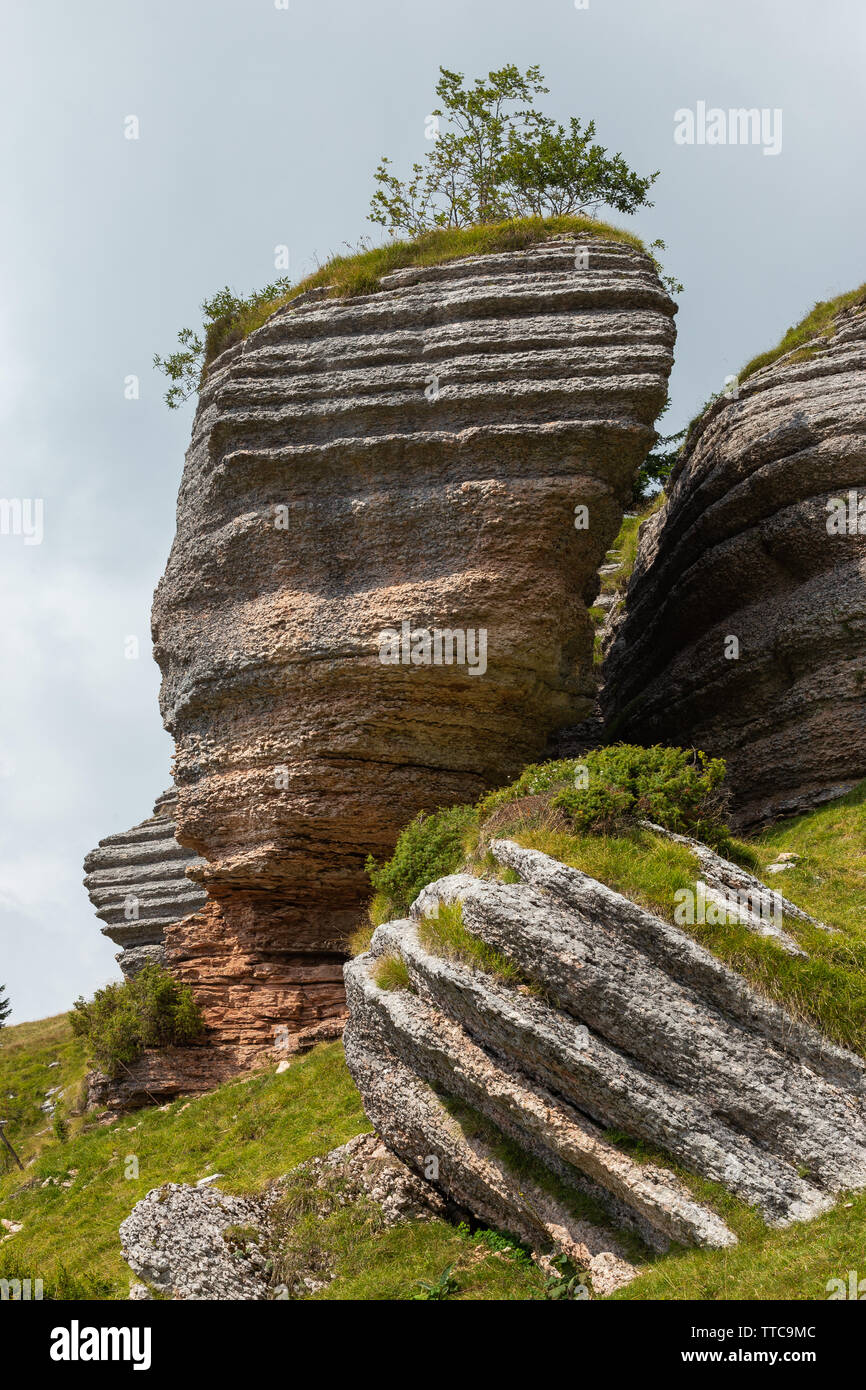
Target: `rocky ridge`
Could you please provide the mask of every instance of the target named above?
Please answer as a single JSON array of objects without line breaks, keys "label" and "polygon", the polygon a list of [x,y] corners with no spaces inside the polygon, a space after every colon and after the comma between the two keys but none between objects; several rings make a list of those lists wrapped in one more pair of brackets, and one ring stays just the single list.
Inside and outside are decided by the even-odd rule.
[{"label": "rocky ridge", "polygon": [[[866,776],[866,371],[866,308],[854,306],[839,313],[831,335],[791,352],[748,377],[735,391],[714,401],[691,429],[664,507],[644,524],[624,608],[609,627],[602,702],[609,728],[616,738],[633,742],[690,744],[726,758],[739,821],[748,824],[794,813],[842,794]],[[844,529],[828,530],[841,511]]]},{"label": "rocky ridge", "polygon": [[[608,1137],[615,1130],[674,1157],[687,1170],[720,1183],[774,1226],[810,1219],[831,1205],[839,1191],[866,1185],[866,1065],[769,1001],[682,931],[576,870],[509,840],[493,840],[489,849],[516,883],[456,874],[428,886],[412,906],[411,917],[378,927],[370,950],[345,967],[350,1011],[345,1037],[346,1057],[369,1117],[384,1141],[417,1172],[436,1170],[436,1186],[486,1222],[571,1254],[591,1273],[594,1255],[617,1255],[611,1232],[577,1230],[566,1200],[552,1198],[543,1180],[530,1181],[502,1156],[499,1136],[570,1190],[588,1193],[609,1211],[612,1224],[631,1227],[652,1247],[677,1242],[716,1247],[735,1243],[735,1236],[715,1212],[694,1198],[677,1174],[660,1164],[638,1162]],[[433,951],[425,935],[425,920],[459,901],[464,927],[521,971],[522,987]],[[408,973],[408,987],[387,989],[376,983],[377,961],[399,955]]]},{"label": "rocky ridge", "polygon": [[122,948],[116,957],[125,976],[134,976],[148,960],[163,964],[165,930],[182,917],[199,909],[205,901],[205,892],[187,877],[186,868],[197,865],[197,857],[175,840],[176,793],[171,788],[156,799],[152,816],[132,829],[105,837],[86,857],[84,884],[98,917],[106,924],[102,932]]}]

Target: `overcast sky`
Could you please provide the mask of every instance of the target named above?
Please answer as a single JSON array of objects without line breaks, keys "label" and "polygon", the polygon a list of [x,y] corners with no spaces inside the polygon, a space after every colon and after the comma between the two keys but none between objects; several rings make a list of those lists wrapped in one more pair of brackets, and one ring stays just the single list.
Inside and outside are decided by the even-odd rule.
[{"label": "overcast sky", "polygon": [[[274,278],[274,246],[289,245],[293,279],[374,229],[366,221],[375,165],[388,152],[400,171],[425,152],[424,128],[439,64],[473,77],[508,62],[540,65],[551,90],[545,108],[556,117],[596,118],[599,138],[643,174],[659,168],[654,207],[628,222],[642,237],[667,241],[666,265],[683,284],[668,429],[677,428],[754,353],[769,345],[813,303],[866,280],[863,76],[866,5],[851,0],[588,0],[430,0],[242,0],[3,0],[0,39],[0,433],[0,498],[44,499],[44,540],[27,546],[22,535],[0,535],[2,678],[0,685],[0,968],[19,1021],[60,1011],[116,974],[113,945],[102,937],[81,883],[83,855],[102,837],[140,822],[169,781],[171,746],[157,708],[158,673],[149,651],[149,607],[173,534],[175,500],[193,408],[168,412],[151,356],[170,351],[178,328],[199,323],[198,304],[225,283],[245,292]],[[782,150],[767,156],[760,145],[676,144],[675,111],[707,108],[755,107],[782,111]],[[140,377],[139,400],[123,397],[129,375]],[[138,141],[123,136],[130,115],[141,123]],[[141,641],[139,660],[124,656],[129,636]]]}]

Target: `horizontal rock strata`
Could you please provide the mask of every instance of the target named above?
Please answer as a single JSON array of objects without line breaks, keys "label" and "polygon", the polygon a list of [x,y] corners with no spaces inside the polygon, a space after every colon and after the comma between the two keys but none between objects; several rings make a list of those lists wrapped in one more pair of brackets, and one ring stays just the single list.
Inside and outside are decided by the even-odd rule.
[{"label": "horizontal rock strata", "polygon": [[[614,625],[605,665],[604,709],[618,739],[694,745],[727,758],[740,822],[753,823],[794,812],[842,794],[866,776],[866,381],[866,308],[841,312],[831,337],[786,355],[747,378],[734,398],[718,398],[692,428],[666,504],[643,527],[624,612]],[[831,498],[845,505],[845,532],[827,533],[837,509]]]},{"label": "horizontal rock strata", "polygon": [[[735,1237],[715,1213],[695,1200],[672,1171],[633,1160],[607,1138],[616,1130],[674,1156],[686,1169],[722,1184],[776,1226],[816,1216],[844,1189],[866,1186],[866,1065],[758,994],[689,936],[578,871],[510,841],[492,841],[492,854],[521,881],[507,884],[455,874],[427,887],[412,906],[412,919],[378,927],[370,952],[346,965],[350,1015],[345,1037],[347,1059],[371,1120],[386,1143],[421,1172],[438,1155],[438,1186],[482,1217],[537,1239],[540,1228],[522,1178],[489,1152],[479,1155],[449,1102],[466,1106],[567,1185],[595,1194],[618,1222],[631,1225],[651,1244],[672,1240],[710,1246],[732,1244]],[[516,965],[527,986],[516,986],[454,959],[432,954],[418,925],[454,901],[461,903],[463,926]],[[376,984],[377,960],[391,954],[405,961],[410,988],[386,990]],[[573,1240],[565,1213],[546,1223],[548,1238]]]},{"label": "horizontal rock strata", "polygon": [[589,240],[587,267],[570,238],[555,238],[527,249],[393,272],[375,293],[344,300],[307,292],[213,362],[203,387],[179,496],[176,539],[152,610],[155,653],[163,674],[162,712],[177,745],[178,837],[207,861],[194,874],[209,895],[205,909],[170,933],[170,966],[194,985],[214,1032],[245,1056],[272,1045],[276,1029],[311,1038],[342,1024],[344,945],[366,893],[364,858],[389,854],[400,829],[419,811],[471,799],[542,752],[548,731],[588,713],[595,691],[589,604],[597,588],[596,570],[614,534],[665,394],[672,357],[674,307],[645,254],[609,240]]},{"label": "horizontal rock strata", "polygon": [[186,876],[186,868],[197,863],[196,855],[179,844],[175,838],[176,795],[172,788],[157,799],[152,816],[130,830],[106,837],[85,859],[85,886],[98,917],[106,924],[102,932],[122,948],[117,959],[125,976],[133,976],[148,961],[163,963],[165,929],[202,906],[207,896],[202,888]]}]

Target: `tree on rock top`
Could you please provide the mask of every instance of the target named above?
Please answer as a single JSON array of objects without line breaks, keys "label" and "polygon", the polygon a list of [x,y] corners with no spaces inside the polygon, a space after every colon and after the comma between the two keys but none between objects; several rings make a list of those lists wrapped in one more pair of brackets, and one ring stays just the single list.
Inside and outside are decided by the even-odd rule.
[{"label": "tree on rock top", "polygon": [[515,65],[507,65],[466,87],[463,75],[441,68],[435,91],[440,103],[427,118],[425,133],[432,144],[422,163],[414,163],[408,182],[396,178],[384,156],[374,176],[378,185],[371,202],[370,220],[387,228],[391,234],[404,230],[414,237],[436,227],[460,227],[523,217],[543,217],[589,213],[604,205],[629,214],[640,206],[652,206],[647,197],[659,171],[643,178],[630,169],[620,153],[610,156],[603,146],[594,142],[596,124],[571,117],[567,129],[534,107],[533,98],[549,90],[537,65],[522,74]]}]

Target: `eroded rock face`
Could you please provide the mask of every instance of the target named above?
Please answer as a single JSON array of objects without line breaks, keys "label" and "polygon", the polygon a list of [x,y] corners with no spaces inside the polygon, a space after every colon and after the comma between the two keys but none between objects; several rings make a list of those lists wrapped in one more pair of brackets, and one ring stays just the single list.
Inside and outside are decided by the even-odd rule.
[{"label": "eroded rock face", "polygon": [[148,960],[163,964],[165,928],[204,905],[206,892],[186,876],[186,869],[197,862],[196,855],[181,846],[175,838],[176,794],[172,788],[157,799],[152,816],[130,830],[106,837],[85,859],[85,886],[98,917],[106,924],[102,932],[123,949],[116,957],[125,976],[132,977]]},{"label": "eroded rock face", "polygon": [[[413,905],[412,918],[378,927],[370,952],[345,966],[350,1013],[345,1036],[346,1056],[369,1117],[386,1144],[457,1202],[500,1227],[580,1255],[616,1252],[604,1232],[580,1233],[566,1209],[538,1201],[519,1168],[508,1164],[484,1131],[484,1123],[569,1186],[588,1192],[609,1209],[613,1223],[633,1227],[649,1244],[730,1245],[736,1238],[717,1214],[696,1200],[672,1170],[634,1160],[606,1137],[615,1129],[676,1157],[686,1169],[720,1183],[776,1226],[816,1216],[843,1190],[866,1186],[866,1065],[766,999],[686,934],[573,868],[509,841],[491,842],[496,860],[520,877],[514,884],[454,875],[428,886]],[[459,900],[464,927],[515,964],[526,983],[518,985],[427,950],[418,929],[420,920]],[[385,990],[376,983],[377,960],[398,954],[407,966],[410,988]]]},{"label": "eroded rock face", "polygon": [[[866,309],[843,312],[832,336],[810,355],[791,353],[746,379],[736,399],[714,401],[691,431],[680,468],[663,509],[644,524],[623,617],[615,624],[605,666],[604,708],[618,739],[694,745],[728,760],[739,821],[752,824],[842,795],[866,774]],[[843,500],[854,530],[829,535],[830,498]]]},{"label": "eroded rock face", "polygon": [[[193,983],[214,1036],[243,1059],[272,1044],[286,1024],[294,1039],[313,1040],[342,1027],[344,943],[366,894],[365,857],[389,855],[399,831],[418,811],[472,799],[541,753],[550,729],[582,718],[593,700],[592,628],[585,608],[597,592],[597,571],[651,439],[672,359],[674,308],[647,257],[625,245],[592,240],[588,268],[577,268],[573,238],[557,238],[529,249],[394,272],[377,293],[343,301],[308,292],[214,362],[203,387],[179,497],[177,535],[152,611],[155,653],[163,673],[162,712],[177,745],[178,837],[206,861],[193,871],[209,903],[168,934],[170,968]],[[403,648],[404,623],[416,644]],[[380,634],[395,633],[393,652]]]}]

